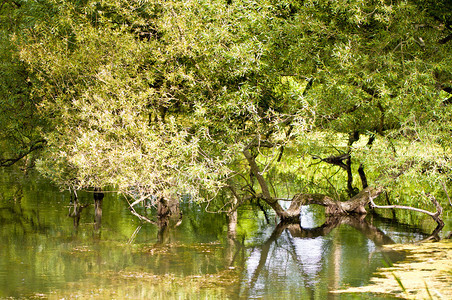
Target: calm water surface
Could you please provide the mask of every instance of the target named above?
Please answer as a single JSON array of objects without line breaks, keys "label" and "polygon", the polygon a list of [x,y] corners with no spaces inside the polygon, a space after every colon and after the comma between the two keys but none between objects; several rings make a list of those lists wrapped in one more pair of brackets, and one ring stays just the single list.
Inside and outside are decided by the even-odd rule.
[{"label": "calm water surface", "polygon": [[[82,210],[79,224],[70,215],[71,209],[69,193],[59,191],[37,176],[24,176],[19,172],[2,172],[0,182],[0,298],[18,298],[69,299],[78,298],[125,299],[361,299],[362,295],[337,295],[328,292],[348,286],[358,286],[366,284],[375,270],[385,264],[385,260],[396,261],[404,257],[400,254],[382,251],[381,245],[387,243],[413,242],[429,236],[415,227],[397,225],[379,218],[369,216],[364,220],[350,219],[326,219],[321,209],[314,207],[303,207],[300,225],[267,224],[263,213],[248,206],[240,211],[236,232],[228,232],[227,218],[223,215],[211,214],[194,205],[183,204],[184,216],[181,225],[162,232],[154,225],[142,224],[128,211],[124,200],[111,193],[104,198],[101,224],[95,222],[92,193],[79,193],[80,202],[88,205]],[[378,299],[375,294],[364,297]]]}]

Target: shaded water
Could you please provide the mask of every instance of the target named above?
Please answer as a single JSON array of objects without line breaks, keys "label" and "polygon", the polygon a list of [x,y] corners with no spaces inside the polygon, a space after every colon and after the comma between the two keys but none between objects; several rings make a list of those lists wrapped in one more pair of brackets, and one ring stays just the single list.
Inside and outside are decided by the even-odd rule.
[{"label": "shaded water", "polygon": [[[325,219],[323,211],[315,207],[303,207],[300,225],[267,224],[263,214],[249,206],[239,210],[238,223],[235,232],[228,232],[227,218],[223,215],[207,213],[193,204],[183,204],[184,216],[181,225],[161,233],[156,226],[148,224],[142,225],[127,209],[125,202],[113,194],[107,194],[103,201],[102,223],[96,225],[92,193],[80,193],[80,201],[89,205],[83,209],[78,224],[69,215],[71,210],[69,194],[55,189],[45,181],[36,177],[3,172],[0,181],[0,298],[61,298],[200,299],[262,299],[347,299],[362,296],[350,295],[333,295],[329,291],[349,286],[359,286],[367,284],[373,272],[384,264],[385,258],[394,261],[403,258],[396,252],[382,252],[380,246],[384,243],[417,241],[429,236],[413,227],[395,225],[382,219],[370,217],[362,220],[351,218]],[[379,298],[374,295],[366,295],[366,298]]]}]

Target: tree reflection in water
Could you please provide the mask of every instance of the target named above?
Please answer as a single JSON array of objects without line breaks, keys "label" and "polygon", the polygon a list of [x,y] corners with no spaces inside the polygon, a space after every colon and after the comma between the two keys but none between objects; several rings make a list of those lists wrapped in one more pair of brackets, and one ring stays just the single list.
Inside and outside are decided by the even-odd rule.
[{"label": "tree reflection in water", "polygon": [[[395,243],[391,237],[374,225],[373,219],[360,216],[327,217],[321,226],[310,227],[314,221],[312,214],[305,214],[300,224],[286,223],[279,223],[265,240],[250,247],[237,231],[240,220],[236,211],[227,215],[227,232],[222,257],[223,265],[215,259],[211,262],[205,261],[195,261],[209,270],[209,263],[215,263],[214,269],[220,274],[224,270],[233,270],[237,275],[238,284],[228,286],[226,293],[231,297],[250,298],[284,294],[289,297],[296,295],[314,299],[318,299],[327,296],[331,298],[340,297],[328,292],[342,288],[345,285],[364,285],[369,279],[371,274],[380,266],[383,259],[389,264],[404,258],[403,253],[379,249],[382,245]],[[180,229],[178,227],[181,223],[181,212],[177,209],[171,214],[174,218],[159,220],[155,246],[172,248],[171,252],[155,257],[156,262],[163,258],[161,265],[156,263],[155,267],[171,270],[172,261],[178,261],[176,256],[188,250],[179,241],[175,233]],[[132,244],[142,228],[140,224],[131,236],[128,243]],[[199,227],[195,231],[209,230],[201,223],[192,225],[187,219],[188,224]],[[429,238],[427,234],[418,233],[421,239]],[[201,276],[215,276],[216,273],[204,274]],[[95,230],[100,230],[100,218],[98,228],[95,224]]]},{"label": "tree reflection in water", "polygon": [[72,201],[68,212],[64,207],[69,201],[67,193],[61,193],[44,182],[40,183],[34,177],[22,182],[4,175],[0,193],[1,256],[0,263],[0,297],[28,297],[36,294],[53,295],[69,298],[74,295],[87,298],[95,290],[107,298],[110,293],[115,293],[117,299],[124,294],[135,299],[150,296],[169,295],[185,298],[215,297],[236,299],[243,298],[307,298],[324,299],[335,296],[328,292],[348,286],[365,285],[373,272],[382,265],[382,259],[386,256],[393,261],[398,259],[396,252],[382,252],[379,246],[394,241],[398,243],[433,238],[413,226],[407,227],[391,220],[381,220],[371,215],[362,220],[350,217],[334,218],[317,218],[314,207],[304,208],[300,224],[267,225],[264,218],[248,207],[228,215],[209,214],[193,204],[189,207],[181,206],[185,217],[180,224],[180,211],[174,208],[173,219],[161,220],[161,225],[145,225],[128,212],[124,202],[110,194],[93,206],[93,193],[82,192],[78,201]]},{"label": "tree reflection in water", "polygon": [[[323,295],[331,298],[340,297],[327,292],[341,288],[341,284],[364,284],[368,279],[369,274],[376,270],[377,265],[371,261],[375,251],[381,254],[381,259],[388,265],[404,258],[404,253],[380,249],[382,245],[394,243],[393,239],[371,223],[366,220],[364,216],[342,216],[340,217],[327,217],[325,221],[321,226],[310,228],[303,227],[299,224],[287,223],[279,223],[265,242],[251,251],[243,276],[240,296],[247,298],[252,298],[267,294],[273,289],[280,289],[280,291],[272,291],[277,294],[284,293],[284,288],[279,288],[274,284],[268,287],[268,282],[288,281],[304,290],[302,295],[313,299]],[[344,236],[340,234],[331,234],[333,230],[344,226],[348,227],[349,236]],[[358,257],[360,251],[368,252],[368,260]],[[352,235],[359,242],[354,244],[340,239],[349,239]],[[430,238],[437,235],[436,230],[431,236],[423,238]],[[367,274],[360,279],[360,273]],[[349,274],[356,271],[355,276]],[[325,286],[325,278],[328,284]]]}]

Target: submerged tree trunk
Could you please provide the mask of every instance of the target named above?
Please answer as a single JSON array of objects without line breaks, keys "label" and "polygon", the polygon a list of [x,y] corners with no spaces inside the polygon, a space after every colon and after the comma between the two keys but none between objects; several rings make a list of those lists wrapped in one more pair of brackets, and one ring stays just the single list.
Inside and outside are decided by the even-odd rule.
[{"label": "submerged tree trunk", "polygon": [[168,199],[160,198],[157,204],[157,211],[158,223],[159,227],[162,226],[166,226],[173,222],[176,223],[182,218],[182,212],[181,212],[179,203],[178,199],[174,198]]},{"label": "submerged tree trunk", "polygon": [[181,221],[182,217],[182,211],[181,213],[179,202],[177,198],[172,198],[168,199],[160,198],[157,204],[157,225],[159,229],[158,234],[158,242],[161,244],[165,244],[169,242],[169,237],[170,229],[179,225]]},{"label": "submerged tree trunk", "polygon": [[77,198],[73,198],[75,199],[71,199],[71,205],[69,208],[69,212],[68,216],[73,218],[74,222],[73,220],[74,229],[78,229],[80,222],[80,221],[82,210],[88,206],[88,204],[86,204],[82,205],[81,202],[80,204]]},{"label": "submerged tree trunk", "polygon": [[[351,226],[359,232],[379,246],[386,244],[392,244],[395,242],[382,231],[366,221],[363,217],[357,216],[329,216],[326,219],[324,224],[318,227],[312,228],[303,228],[299,223],[297,224],[289,222],[281,222],[276,226],[271,235],[264,244],[260,247],[260,254],[259,259],[254,271],[251,275],[246,288],[246,292],[253,289],[264,270],[267,263],[268,258],[271,257],[271,245],[276,242],[281,235],[285,232],[288,232],[288,238],[291,239],[295,238],[300,239],[311,239],[327,235],[335,228],[342,224],[346,224]],[[297,261],[297,265],[302,266],[305,264],[299,259],[297,255],[292,255],[293,259]],[[290,252],[296,253],[296,246],[293,242],[293,251],[287,250],[290,254]]]},{"label": "submerged tree trunk", "polygon": [[225,253],[225,262],[227,266],[228,267],[232,267],[234,262],[235,254],[236,256],[237,231],[237,227],[238,215],[237,210],[233,210],[227,214],[228,223],[227,240],[227,245]]},{"label": "submerged tree trunk", "polygon": [[291,214],[295,214],[295,212],[299,211],[302,205],[306,205],[315,204],[327,207],[325,211],[326,215],[345,215],[354,213],[361,214],[366,214],[367,212],[365,206],[372,200],[383,192],[383,188],[379,187],[376,188],[372,187],[367,187],[349,200],[344,202],[335,200],[323,194],[296,194],[293,198],[289,210]]},{"label": "submerged tree trunk", "polygon": [[94,227],[96,231],[100,230],[101,226],[102,212],[102,202],[104,197],[104,193],[101,192],[101,189],[97,188],[95,188],[94,191],[94,204],[95,210]]}]

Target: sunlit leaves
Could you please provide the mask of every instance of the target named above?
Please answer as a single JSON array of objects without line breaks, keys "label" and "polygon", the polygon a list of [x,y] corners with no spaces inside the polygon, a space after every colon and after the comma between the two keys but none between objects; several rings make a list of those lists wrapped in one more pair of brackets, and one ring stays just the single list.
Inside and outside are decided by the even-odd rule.
[{"label": "sunlit leaves", "polygon": [[[448,160],[439,158],[450,156],[450,110],[443,102],[451,83],[451,43],[438,43],[450,34],[443,14],[438,20],[436,11],[424,10],[413,1],[313,1],[215,1],[80,1],[50,0],[35,2],[25,2],[16,16],[18,26],[12,34],[5,34],[17,49],[17,58],[31,76],[20,77],[30,83],[29,92],[41,117],[49,126],[39,128],[49,145],[39,165],[40,170],[64,186],[85,187],[112,185],[125,192],[135,191],[167,197],[178,192],[199,195],[208,190],[212,196],[229,180],[248,177],[248,172],[240,151],[253,143],[253,150],[265,173],[273,167],[281,149],[295,141],[294,147],[325,154],[335,147],[350,152],[375,175],[403,168],[409,161],[448,168]],[[354,132],[362,136],[361,142],[348,149],[347,136]],[[417,173],[443,179],[445,175],[413,168],[412,179]],[[379,137],[373,147],[362,141],[372,135]],[[441,155],[429,157],[422,150],[423,145],[428,153],[441,151]],[[315,142],[303,134],[307,131],[320,138]]]}]

